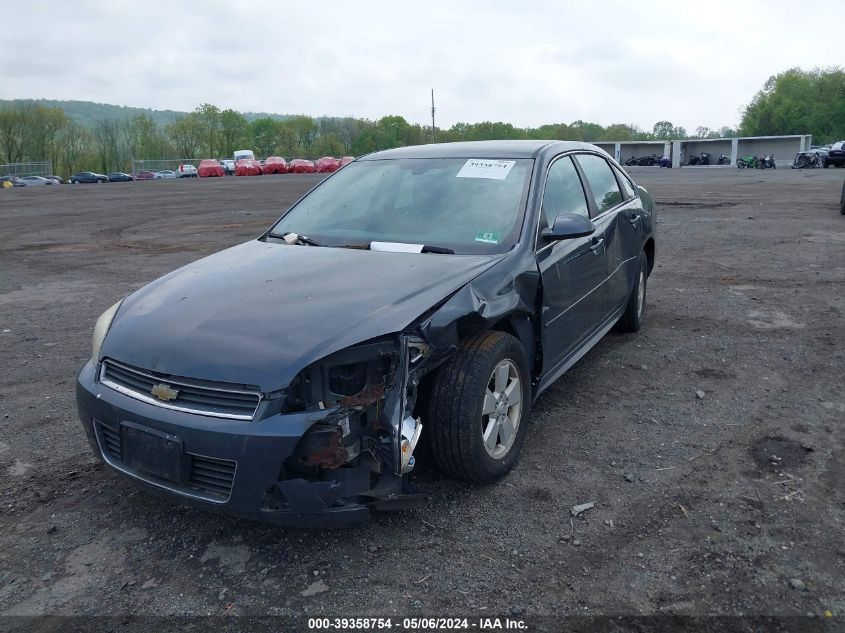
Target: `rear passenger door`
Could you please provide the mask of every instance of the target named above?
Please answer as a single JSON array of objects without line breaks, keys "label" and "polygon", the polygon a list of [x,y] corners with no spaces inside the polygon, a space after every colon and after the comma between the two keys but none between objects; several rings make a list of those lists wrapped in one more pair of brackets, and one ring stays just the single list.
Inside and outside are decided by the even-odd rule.
[{"label": "rear passenger door", "polygon": [[628,218],[633,193],[630,188],[624,189],[618,180],[616,171],[604,157],[596,154],[579,154],[577,160],[591,198],[591,212],[593,221],[597,228],[596,236],[601,234],[606,252],[607,278],[605,300],[602,313],[605,318],[609,318],[628,297],[628,261],[631,257],[632,225]]},{"label": "rear passenger door", "polygon": [[616,212],[616,219],[618,239],[618,250],[611,254],[614,262],[612,268],[609,263],[609,297],[612,301],[611,310],[618,310],[624,308],[639,270],[639,259],[644,243],[644,213],[642,202],[632,181],[617,166],[612,166],[620,186],[624,201]]},{"label": "rear passenger door", "polygon": [[544,352],[544,372],[553,371],[593,330],[606,303],[604,295],[604,283],[606,275],[605,250],[600,234],[574,239],[546,242],[540,235],[543,229],[551,226],[560,213],[574,213],[589,217],[589,205],[580,176],[570,156],[564,155],[552,162],[547,173],[541,209],[536,255],[543,285],[542,324],[542,340]]}]

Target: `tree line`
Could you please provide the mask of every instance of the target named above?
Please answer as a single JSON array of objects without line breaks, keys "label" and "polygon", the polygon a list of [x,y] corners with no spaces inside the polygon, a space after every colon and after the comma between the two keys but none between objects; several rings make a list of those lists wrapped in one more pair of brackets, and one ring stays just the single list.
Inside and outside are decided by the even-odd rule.
[{"label": "tree line", "polygon": [[498,139],[552,139],[590,142],[732,137],[739,135],[755,135],[812,133],[817,143],[845,138],[845,74],[840,68],[806,71],[794,68],[769,79],[744,110],[739,130],[726,127],[714,130],[701,125],[692,133],[663,119],[645,131],[632,124],[601,125],[580,120],[570,123],[547,124],[536,127],[518,127],[506,122],[457,123],[445,130],[412,123],[395,114],[375,120],[341,117],[290,116],[283,118],[264,116],[250,120],[240,112],[205,103],[163,125],[144,112],[129,119],[101,119],[88,126],[76,122],[61,109],[29,101],[0,107],[0,163],[52,160],[55,172],[64,176],[87,168],[104,172],[131,169],[131,160],[193,159],[231,157],[234,150],[248,147],[260,156],[308,157],[358,155],[389,148],[432,142],[468,141]]},{"label": "tree line", "polygon": [[812,133],[814,143],[824,144],[845,139],[845,71],[839,67],[824,69],[814,69],[807,71],[795,67],[771,77],[744,110],[741,127],[747,135],[783,135]]},{"label": "tree line", "polygon": [[[104,172],[130,170],[132,160],[165,160],[231,157],[235,149],[250,148],[259,156],[308,157],[358,155],[389,148],[433,142],[431,127],[408,122],[401,116],[389,115],[375,121],[348,117],[314,117],[298,115],[281,119],[262,117],[250,121],[240,112],[205,104],[167,124],[159,124],[143,112],[128,120],[104,119],[85,127],[71,119],[59,108],[32,103],[25,103],[0,109],[0,163],[51,160],[56,172],[64,176],[86,169]],[[447,129],[435,129],[437,142],[501,139],[551,139],[596,142],[604,141],[669,139],[687,136],[686,130],[667,121],[658,121],[648,133],[630,124],[617,124],[605,127],[595,123],[576,121],[570,124],[554,124],[523,128],[502,122],[458,123]],[[703,136],[732,135],[733,131],[726,128],[716,131],[698,127],[696,134]]]}]

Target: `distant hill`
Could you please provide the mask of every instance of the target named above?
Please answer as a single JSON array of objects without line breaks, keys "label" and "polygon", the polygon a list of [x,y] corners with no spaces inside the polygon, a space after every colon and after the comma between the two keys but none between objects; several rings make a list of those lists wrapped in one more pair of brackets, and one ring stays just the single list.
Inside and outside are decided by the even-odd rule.
[{"label": "distant hill", "polygon": [[[13,100],[0,100],[0,108],[30,103],[62,109],[69,118],[82,125],[92,127],[99,120],[128,120],[139,114],[145,114],[150,117],[158,124],[164,126],[187,112],[168,110],[157,110],[146,108],[123,106],[85,101],[51,100],[47,99],[15,99]],[[292,116],[285,114],[259,113],[242,113],[250,121],[257,118],[268,117],[278,120],[283,120]]]}]

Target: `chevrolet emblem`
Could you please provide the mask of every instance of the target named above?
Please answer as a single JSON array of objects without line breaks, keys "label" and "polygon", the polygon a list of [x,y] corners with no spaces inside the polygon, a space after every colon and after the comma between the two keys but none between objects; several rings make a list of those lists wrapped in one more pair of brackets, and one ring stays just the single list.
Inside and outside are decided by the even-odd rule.
[{"label": "chevrolet emblem", "polygon": [[170,401],[175,400],[178,395],[179,391],[178,389],[174,389],[167,384],[161,383],[152,387],[151,394],[160,400],[165,401]]}]

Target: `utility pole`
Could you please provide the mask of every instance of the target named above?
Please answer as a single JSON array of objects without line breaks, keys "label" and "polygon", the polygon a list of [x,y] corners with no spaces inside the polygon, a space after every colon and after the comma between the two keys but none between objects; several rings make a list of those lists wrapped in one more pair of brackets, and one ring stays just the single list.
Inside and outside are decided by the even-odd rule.
[{"label": "utility pole", "polygon": [[433,88],[431,91],[431,106],[432,128],[432,141],[436,143],[436,134],[435,115],[434,92]]}]

